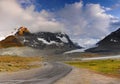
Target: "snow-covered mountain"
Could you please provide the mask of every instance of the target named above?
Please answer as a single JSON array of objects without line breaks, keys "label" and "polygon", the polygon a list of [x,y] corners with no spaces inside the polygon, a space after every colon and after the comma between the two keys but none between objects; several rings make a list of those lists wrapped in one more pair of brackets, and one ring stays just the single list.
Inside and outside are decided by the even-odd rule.
[{"label": "snow-covered mountain", "polygon": [[49,32],[44,32],[32,33],[31,34],[27,28],[21,27],[22,28],[18,29],[18,31],[15,35],[20,41],[21,43],[27,46],[29,46],[35,48],[43,49],[51,47],[50,48],[54,47],[52,48],[63,48],[61,47],[65,48],[66,47],[71,48],[75,48],[79,47],[77,46],[72,42],[67,34],[59,32],[55,33]]},{"label": "snow-covered mountain", "polygon": [[116,52],[120,51],[120,27],[119,29],[113,32],[100,41],[96,44],[96,47],[88,49],[85,51],[92,52]]},{"label": "snow-covered mountain", "polygon": [[[18,46],[18,48],[20,44],[20,46],[26,46],[42,50],[50,50],[48,51],[52,50],[55,53],[59,53],[67,51],[74,49],[76,49],[81,48],[81,47],[77,45],[72,42],[67,34],[60,32],[53,33],[51,32],[44,32],[32,33],[27,29],[29,28],[21,27],[20,27],[16,33],[14,34],[16,35],[9,36],[5,39],[0,42],[4,44],[4,42],[6,42],[5,45],[2,45],[3,49],[6,45],[9,47],[14,47]],[[18,44],[16,43],[19,43],[19,45]]]},{"label": "snow-covered mountain", "polygon": [[75,49],[80,49],[81,47],[73,43],[67,34],[60,32],[54,32],[56,33],[48,32],[42,32],[32,33],[27,29],[29,28],[21,27],[20,27],[17,32],[13,35],[11,35],[7,37],[1,41],[0,42],[0,48],[16,47],[29,47],[37,49],[41,51],[42,52],[52,54],[60,54],[66,51],[72,50]]}]

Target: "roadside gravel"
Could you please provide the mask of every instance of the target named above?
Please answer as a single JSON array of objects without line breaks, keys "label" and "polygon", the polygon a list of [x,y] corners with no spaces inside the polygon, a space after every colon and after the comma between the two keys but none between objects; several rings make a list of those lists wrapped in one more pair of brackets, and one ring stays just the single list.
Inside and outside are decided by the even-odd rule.
[{"label": "roadside gravel", "polygon": [[73,69],[70,74],[69,74],[65,77],[57,81],[55,84],[120,84],[120,79],[109,77],[99,74],[92,72],[86,69],[77,68],[73,68]]}]

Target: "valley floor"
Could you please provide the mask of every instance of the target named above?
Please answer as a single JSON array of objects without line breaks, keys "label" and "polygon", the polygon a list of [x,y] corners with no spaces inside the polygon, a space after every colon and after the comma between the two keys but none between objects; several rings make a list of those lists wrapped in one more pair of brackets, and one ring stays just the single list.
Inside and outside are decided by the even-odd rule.
[{"label": "valley floor", "polygon": [[69,74],[65,77],[57,81],[55,84],[120,84],[120,79],[116,78],[114,78],[110,77],[95,73],[86,69],[78,68],[73,68],[73,69],[70,74]]}]

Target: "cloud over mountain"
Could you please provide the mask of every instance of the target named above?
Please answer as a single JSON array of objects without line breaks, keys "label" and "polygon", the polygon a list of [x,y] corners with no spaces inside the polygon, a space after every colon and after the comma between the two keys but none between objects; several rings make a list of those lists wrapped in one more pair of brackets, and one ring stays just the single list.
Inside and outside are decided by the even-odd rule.
[{"label": "cloud over mountain", "polygon": [[0,19],[1,17],[0,22],[0,36],[1,36],[7,33],[8,34],[10,34],[13,30],[14,28],[18,27],[18,28],[23,25],[29,27],[27,28],[31,28],[29,29],[34,32],[41,31],[53,31],[51,32],[57,31],[61,31],[63,27],[64,26],[60,23],[54,20],[56,19],[51,15],[53,14],[46,12],[48,11],[43,10],[40,12],[34,11],[34,6],[32,5],[28,7],[25,9],[23,9],[19,3],[15,0],[9,1],[11,0],[0,0]]},{"label": "cloud over mountain", "polygon": [[68,5],[67,5],[61,10],[58,12],[59,17],[61,17],[61,21],[65,24],[66,28],[68,28],[69,31],[74,35],[81,35],[87,37],[85,36],[90,37],[97,37],[97,38],[102,36],[103,35],[104,35],[109,32],[108,28],[109,28],[110,19],[111,17],[107,14],[106,14],[104,9],[98,4],[88,4],[85,6],[83,6],[82,2],[77,3]]},{"label": "cloud over mountain", "polygon": [[[99,4],[90,4],[92,3],[84,5],[83,4],[82,2],[77,2],[73,4],[70,4],[66,5],[63,9],[59,10],[56,15],[60,18],[61,23],[64,23],[66,29],[70,34],[72,37],[76,37],[76,39],[81,45],[82,43],[84,47],[85,46],[91,44],[92,44],[98,41],[98,39],[100,39],[104,37],[110,33],[112,31],[119,27],[120,26],[119,22],[120,24],[119,18],[106,13],[108,10],[105,9],[109,9],[104,7]],[[80,40],[84,39],[83,40],[83,41]]]},{"label": "cloud over mountain", "polygon": [[[78,2],[71,4],[66,4],[66,6],[59,10],[53,12],[49,11],[49,12],[44,9],[43,8],[40,12],[36,11],[35,12],[35,7],[30,0],[23,0],[19,1],[15,0],[0,0],[0,37],[2,37],[7,34],[9,34],[15,29],[13,28],[19,27],[24,25],[30,29],[30,31],[36,32],[41,31],[51,31],[49,32],[63,31],[67,32],[73,39],[84,39],[84,41],[86,41],[85,38],[88,39],[99,39],[110,33],[112,31],[111,28],[118,27],[120,26],[119,21],[120,23],[119,18],[116,18],[116,17],[106,13],[107,9],[99,4],[93,4],[89,3],[85,5],[84,6],[82,2]],[[21,5],[21,3],[25,3],[26,5],[26,7],[24,9]],[[89,41],[88,44],[90,43]],[[26,1],[28,2],[25,2]]]}]

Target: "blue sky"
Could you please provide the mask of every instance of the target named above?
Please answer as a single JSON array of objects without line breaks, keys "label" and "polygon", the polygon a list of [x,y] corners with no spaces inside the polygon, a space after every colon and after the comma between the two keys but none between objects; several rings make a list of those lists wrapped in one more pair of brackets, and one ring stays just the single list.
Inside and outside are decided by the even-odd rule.
[{"label": "blue sky", "polygon": [[[52,1],[48,0],[30,0],[31,4],[34,4],[36,6],[36,10],[39,11],[43,9],[51,11],[56,11],[62,8],[67,4],[71,4],[76,2],[80,2],[80,0],[50,0]],[[26,3],[22,3],[22,6],[25,7],[29,5],[27,2]]]},{"label": "blue sky", "polygon": [[103,38],[110,33],[119,28],[120,28],[120,0],[0,0],[0,25],[0,38],[2,38],[12,33],[14,29],[14,28],[18,28],[21,26],[26,26],[32,32],[46,31],[53,32],[64,32],[68,34],[72,40],[73,40],[83,46],[88,46],[94,44],[98,41]]},{"label": "blue sky", "polygon": [[100,4],[102,6],[106,7],[111,8],[111,10],[106,12],[114,15],[120,17],[119,12],[120,14],[120,0],[83,0],[83,2],[88,3]]},{"label": "blue sky", "polygon": [[[50,0],[52,1],[48,0],[28,0],[32,3],[31,4],[35,5],[35,10],[38,11],[42,11],[40,10],[44,9],[48,11],[55,11],[59,10],[65,6],[67,4],[71,4],[82,1],[84,4],[84,5],[87,4],[91,3],[96,4],[100,4],[102,6],[106,7],[111,8],[111,10],[106,12],[109,14],[112,14],[116,16],[120,17],[120,13],[119,15],[120,11],[120,0]],[[24,8],[30,5],[30,3],[26,2],[27,3],[23,3],[21,4]]]}]

